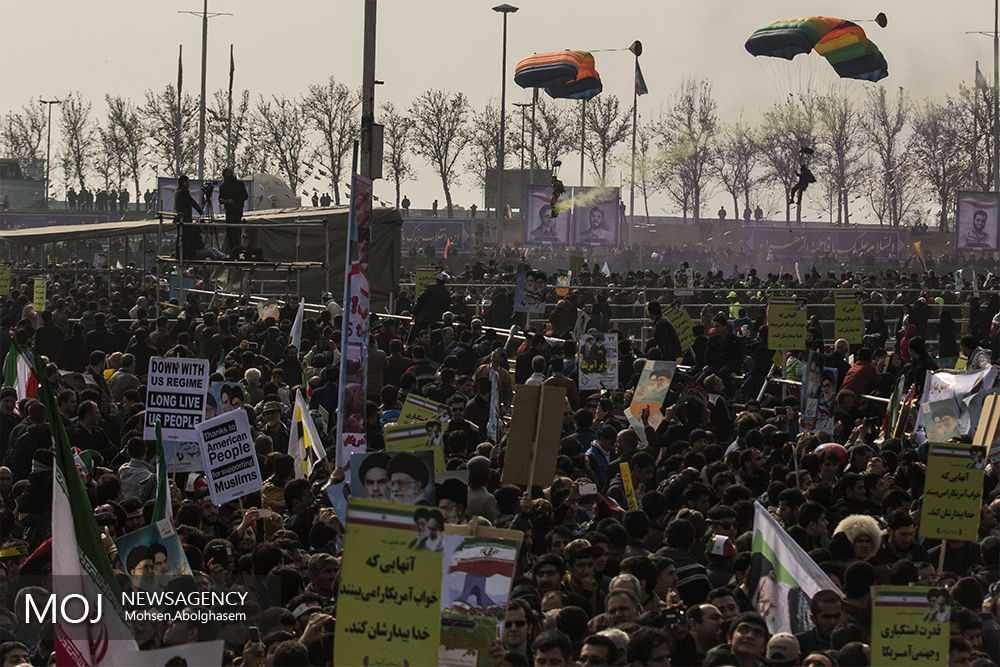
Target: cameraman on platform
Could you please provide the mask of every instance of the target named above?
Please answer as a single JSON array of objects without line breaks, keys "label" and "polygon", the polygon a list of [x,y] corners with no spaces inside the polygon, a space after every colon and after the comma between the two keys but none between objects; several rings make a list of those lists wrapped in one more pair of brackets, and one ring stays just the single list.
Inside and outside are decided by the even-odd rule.
[{"label": "cameraman on platform", "polygon": [[[236,179],[232,168],[227,167],[223,171],[223,180],[219,187],[219,201],[225,209],[225,222],[233,226],[242,222],[244,203],[249,197],[245,184],[241,181]],[[232,226],[226,228],[226,234],[229,252],[233,257],[237,257],[239,248],[241,244],[241,236],[242,228]]]}]

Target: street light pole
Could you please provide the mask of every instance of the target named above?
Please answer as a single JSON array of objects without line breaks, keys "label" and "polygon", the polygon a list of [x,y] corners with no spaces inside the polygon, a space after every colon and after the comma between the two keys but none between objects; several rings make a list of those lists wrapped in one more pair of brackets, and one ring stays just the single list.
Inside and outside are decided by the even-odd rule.
[{"label": "street light pole", "polygon": [[531,103],[514,103],[515,106],[521,109],[521,135],[520,158],[520,168],[522,172],[522,177],[525,166],[525,138],[526,134],[525,130],[526,112],[526,108],[531,107]]},{"label": "street light pole", "polygon": [[51,134],[52,116],[52,106],[55,104],[60,104],[61,100],[56,99],[50,100],[41,99],[41,103],[48,105],[47,138],[47,147],[45,169],[45,188],[43,198],[45,208],[48,208],[49,191],[50,181]]},{"label": "street light pole", "polygon": [[507,4],[502,4],[492,8],[494,12],[502,13],[503,17],[502,48],[501,96],[500,107],[500,135],[498,144],[497,169],[497,203],[496,207],[497,229],[497,245],[502,244],[502,228],[503,176],[505,157],[505,109],[506,75],[507,20],[507,15],[516,11],[520,8]]}]

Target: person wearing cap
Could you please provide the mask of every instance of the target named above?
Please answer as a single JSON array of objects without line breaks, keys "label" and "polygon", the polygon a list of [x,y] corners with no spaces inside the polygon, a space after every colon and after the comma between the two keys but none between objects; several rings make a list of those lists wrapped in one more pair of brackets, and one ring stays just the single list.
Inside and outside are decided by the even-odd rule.
[{"label": "person wearing cap", "polygon": [[282,418],[282,408],[280,402],[271,400],[264,403],[262,407],[263,421],[260,433],[271,438],[273,447],[273,451],[285,454],[288,450],[290,435],[289,429],[284,422]]},{"label": "person wearing cap", "polygon": [[587,539],[576,539],[567,544],[563,551],[563,556],[567,564],[567,572],[564,576],[562,586],[564,592],[569,596],[571,604],[583,608],[591,618],[604,607],[604,596],[598,587],[594,569],[594,560],[604,553],[603,547],[593,545]]},{"label": "person wearing cap", "polygon": [[427,468],[421,460],[409,452],[401,452],[396,454],[391,458],[387,470],[389,481],[390,498],[392,502],[414,505],[425,503],[424,489],[428,484],[430,477]]},{"label": "person wearing cap", "polygon": [[798,642],[794,636],[788,633],[778,633],[771,637],[767,644],[766,653],[766,659],[772,666],[777,667],[786,665],[790,666],[799,664],[800,652],[800,647]]}]

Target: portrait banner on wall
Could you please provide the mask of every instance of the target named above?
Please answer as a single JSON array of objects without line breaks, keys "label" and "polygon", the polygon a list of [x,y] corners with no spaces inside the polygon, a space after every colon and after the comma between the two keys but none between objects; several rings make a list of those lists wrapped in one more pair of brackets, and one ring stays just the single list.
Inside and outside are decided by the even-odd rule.
[{"label": "portrait banner on wall", "polygon": [[525,245],[543,245],[570,244],[570,239],[572,212],[569,208],[558,210],[556,216],[552,216],[552,188],[548,186],[536,185],[527,185],[526,202],[524,212],[523,241]]},{"label": "portrait banner on wall", "polygon": [[997,222],[1000,218],[1000,193],[986,192],[958,191],[956,197],[955,250],[976,251],[997,251],[1000,247],[1000,227]]},{"label": "portrait banner on wall", "polygon": [[619,246],[619,234],[620,220],[619,210],[620,202],[618,189],[594,188],[588,193],[579,193],[584,188],[574,188],[574,195],[572,200],[573,240],[574,245],[615,247]]}]

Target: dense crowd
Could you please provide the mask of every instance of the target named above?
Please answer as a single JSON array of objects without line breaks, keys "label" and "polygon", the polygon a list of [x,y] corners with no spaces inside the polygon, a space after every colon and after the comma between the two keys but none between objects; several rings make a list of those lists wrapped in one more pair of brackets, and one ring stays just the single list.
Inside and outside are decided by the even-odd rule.
[{"label": "dense crowd", "polygon": [[[443,436],[448,470],[469,470],[469,486],[441,485],[436,502],[450,523],[483,522],[525,533],[501,631],[490,652],[494,665],[800,665],[828,667],[880,664],[871,654],[871,587],[879,583],[947,588],[952,605],[948,665],[1000,665],[1000,482],[995,464],[987,470],[978,540],[947,545],[918,533],[927,448],[911,431],[900,438],[882,436],[885,401],[903,375],[919,386],[938,356],[966,356],[971,369],[997,361],[997,276],[979,274],[975,298],[969,285],[956,297],[953,275],[896,271],[791,274],[701,271],[695,280],[715,295],[694,319],[695,344],[685,351],[665,314],[684,270],[605,272],[596,267],[574,277],[574,284],[601,289],[572,290],[549,308],[544,325],[513,338],[491,327],[510,327],[515,257],[472,262],[452,278],[443,274],[417,296],[400,290],[397,309],[410,318],[372,317],[366,425],[369,451],[384,448],[382,415],[398,410],[410,393],[447,403],[452,413]],[[297,391],[309,388],[310,407],[331,417],[318,425],[332,455],[338,394],[341,310],[332,299],[306,313],[300,349],[290,345],[298,298],[287,296],[277,314],[262,319],[256,306],[189,293],[181,303],[155,282],[115,283],[110,291],[97,279],[72,282],[57,272],[49,286],[49,307],[36,314],[29,285],[16,286],[0,305],[0,351],[15,346],[40,357],[67,431],[112,563],[127,587],[132,568],[118,560],[113,539],[149,524],[156,490],[155,444],[141,438],[148,363],[152,356],[205,358],[215,370],[211,380],[240,388],[229,400],[248,413],[264,483],[262,492],[216,508],[198,474],[171,474],[172,517],[193,572],[168,584],[177,590],[226,590],[265,576],[281,582],[276,599],[260,596],[250,622],[184,622],[132,627],[142,649],[222,638],[226,665],[330,665],[345,528],[323,488],[345,474],[330,461],[316,467],[309,479],[295,479],[288,443],[295,437],[292,409]],[[53,628],[19,621],[28,584],[51,569],[52,450],[50,425],[42,403],[5,386],[0,393],[0,643],[0,664],[53,664]],[[752,601],[751,544],[755,500],[762,503],[843,592],[824,591],[810,600],[813,628],[797,634],[771,633]],[[528,383],[566,387],[567,396],[555,477],[527,489],[499,482],[508,441],[489,438],[490,369],[498,374],[499,405],[509,421],[515,387]],[[775,372],[763,307],[769,291],[853,287],[865,296],[865,345],[827,338],[815,318],[808,324],[807,349],[791,351]],[[618,389],[580,392],[574,328],[585,313],[587,331],[611,329],[610,304],[636,302],[635,286],[655,287],[643,309],[650,333],[646,341],[621,337]],[[827,365],[838,368],[833,432],[800,432],[798,390],[770,378],[800,379],[810,349],[827,353]],[[637,433],[625,418],[644,360],[680,360],[657,426]],[[629,462],[639,508],[629,510],[620,467]],[[964,307],[964,317],[941,336],[944,304]],[[450,287],[448,281],[494,282],[490,290]]]}]

